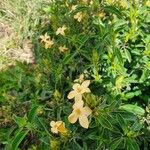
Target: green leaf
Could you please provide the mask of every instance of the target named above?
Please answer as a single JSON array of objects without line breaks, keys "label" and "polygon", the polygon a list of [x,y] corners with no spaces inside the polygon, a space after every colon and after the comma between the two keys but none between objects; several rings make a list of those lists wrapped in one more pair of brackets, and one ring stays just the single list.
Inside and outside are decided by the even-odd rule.
[{"label": "green leaf", "polygon": [[131,126],[131,130],[134,131],[140,131],[142,129],[143,125],[140,123],[136,122]]},{"label": "green leaf", "polygon": [[118,107],[121,109],[135,114],[140,115],[144,115],[145,114],[145,110],[142,108],[136,105],[129,104],[125,104],[125,105]]},{"label": "green leaf", "polygon": [[145,81],[147,79],[148,79],[150,72],[148,69],[144,69],[140,79],[139,82],[141,83]]},{"label": "green leaf", "polygon": [[45,122],[44,124],[43,120],[38,117],[36,117],[36,119],[40,125],[42,127],[40,128],[44,128],[42,129],[45,130],[45,133],[50,136],[49,137],[50,139],[51,135],[46,127]]},{"label": "green leaf", "polygon": [[36,115],[37,110],[39,106],[36,106],[32,107],[28,114],[28,118],[29,122],[32,122],[34,119]]},{"label": "green leaf", "polygon": [[141,90],[136,90],[134,93],[135,96],[138,96],[142,94]]},{"label": "green leaf", "polygon": [[87,41],[88,41],[89,37],[84,35],[80,35],[76,36],[76,42],[78,46],[79,51],[82,47],[83,46],[84,46]]},{"label": "green leaf", "polygon": [[125,50],[125,55],[129,63],[130,63],[132,59],[131,56],[130,52],[126,49]]},{"label": "green leaf", "polygon": [[122,138],[118,138],[113,141],[112,142],[109,149],[112,150],[113,150],[117,149],[120,144],[123,140]]},{"label": "green leaf", "polygon": [[98,119],[99,122],[102,127],[103,125],[103,127],[108,129],[111,130],[112,130],[112,125],[107,118],[106,114],[104,117],[104,115],[100,115]]},{"label": "green leaf", "polygon": [[80,6],[80,4],[75,11],[76,13],[82,11],[88,10],[90,8],[87,6],[82,6],[84,5]]},{"label": "green leaf", "polygon": [[131,138],[127,139],[127,150],[140,150],[139,146],[138,145],[134,139],[129,139]]},{"label": "green leaf", "polygon": [[12,119],[13,117],[13,119],[20,128],[25,126],[27,123],[27,119],[24,117],[19,117],[15,115],[13,115]]},{"label": "green leaf", "polygon": [[88,150],[88,146],[86,142],[83,142],[83,148],[84,150]]},{"label": "green leaf", "polygon": [[71,144],[73,149],[74,150],[83,150],[83,149],[76,141],[75,139]]},{"label": "green leaf", "polygon": [[126,93],[125,96],[126,99],[130,99],[136,96],[138,96],[142,94],[141,90],[134,90],[136,91]]},{"label": "green leaf", "polygon": [[105,26],[101,20],[100,18],[94,18],[93,21],[94,26],[95,25],[99,25],[100,26],[105,27]]},{"label": "green leaf", "polygon": [[123,60],[122,55],[119,49],[115,48],[114,50],[114,54],[117,56],[118,60],[121,64],[123,64]]},{"label": "green leaf", "polygon": [[75,54],[70,54],[66,55],[64,59],[63,60],[64,65],[65,64],[69,64],[73,59],[77,53],[73,53]]},{"label": "green leaf", "polygon": [[18,148],[18,147],[27,134],[29,131],[30,130],[25,131],[19,130],[19,131],[14,138],[11,145],[11,149],[13,150],[17,150]]},{"label": "green leaf", "polygon": [[105,11],[113,14],[117,15],[118,18],[123,18],[123,13],[122,15],[121,11],[119,11],[116,7],[112,6],[105,6],[104,9]]},{"label": "green leaf", "polygon": [[121,114],[118,114],[117,116],[117,120],[120,126],[123,130],[123,131],[127,129],[127,123],[126,118],[125,120]]},{"label": "green leaf", "polygon": [[134,92],[129,92],[125,94],[125,98],[130,99],[134,97],[135,96]]}]

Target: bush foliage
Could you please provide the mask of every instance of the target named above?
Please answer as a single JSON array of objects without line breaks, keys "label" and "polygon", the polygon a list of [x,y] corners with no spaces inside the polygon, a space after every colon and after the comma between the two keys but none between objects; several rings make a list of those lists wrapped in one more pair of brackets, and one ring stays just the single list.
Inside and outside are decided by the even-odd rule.
[{"label": "bush foliage", "polygon": [[[123,149],[128,150],[148,150],[150,146],[150,107],[149,103],[150,99],[150,40],[150,1],[145,0],[141,1],[135,0],[131,1],[107,0],[103,1],[99,0],[66,0],[58,1],[52,0],[50,4],[42,7],[41,13],[47,16],[44,23],[40,21],[32,40],[34,45],[35,62],[32,64],[21,63],[17,62],[15,66],[11,66],[8,70],[0,71],[0,78],[0,146],[7,150],[62,150],[107,150],[119,150]],[[78,115],[80,121],[71,121],[72,113]],[[89,113],[88,115],[83,111],[84,107]],[[73,95],[69,95],[74,88]],[[74,96],[76,100],[71,100]],[[82,94],[82,100],[80,99]]]}]

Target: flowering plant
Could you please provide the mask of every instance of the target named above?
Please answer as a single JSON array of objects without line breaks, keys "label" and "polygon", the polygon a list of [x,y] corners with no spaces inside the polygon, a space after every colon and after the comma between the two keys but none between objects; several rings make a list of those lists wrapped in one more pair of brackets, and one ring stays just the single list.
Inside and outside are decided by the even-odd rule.
[{"label": "flowering plant", "polygon": [[[22,79],[16,90],[16,98],[19,94],[20,101],[28,100],[29,104],[25,114],[20,117],[13,115],[13,120],[18,126],[18,130],[14,129],[15,137],[11,139],[10,150],[15,145],[16,150],[19,145],[22,141],[16,143],[19,137],[21,139],[34,137],[35,141],[29,143],[31,149],[46,149],[59,150],[63,149],[68,150],[72,149],[75,150],[119,150],[123,149],[128,150],[133,150],[148,149],[150,146],[150,138],[149,103],[150,97],[149,93],[150,79],[150,39],[149,20],[150,16],[149,11],[149,2],[137,0],[132,1],[124,0],[64,0],[51,0],[50,4],[45,6],[42,10],[47,17],[48,22],[39,26],[39,30],[34,42],[35,46],[36,63],[28,70],[25,66],[26,74],[21,70],[17,81],[12,81],[16,84]],[[23,96],[19,92],[24,91]],[[31,81],[26,83],[27,79]]]}]

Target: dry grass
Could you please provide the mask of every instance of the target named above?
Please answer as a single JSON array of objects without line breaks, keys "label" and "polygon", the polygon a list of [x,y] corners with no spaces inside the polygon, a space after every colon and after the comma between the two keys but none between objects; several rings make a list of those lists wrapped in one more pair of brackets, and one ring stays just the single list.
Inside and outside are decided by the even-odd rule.
[{"label": "dry grass", "polygon": [[0,0],[0,70],[6,67],[15,63],[15,60],[29,63],[33,63],[34,62],[34,58],[32,48],[33,48],[31,40],[32,36],[33,38],[35,27],[36,29],[37,24],[39,24],[40,18],[41,15],[39,10],[44,2],[43,0]]}]

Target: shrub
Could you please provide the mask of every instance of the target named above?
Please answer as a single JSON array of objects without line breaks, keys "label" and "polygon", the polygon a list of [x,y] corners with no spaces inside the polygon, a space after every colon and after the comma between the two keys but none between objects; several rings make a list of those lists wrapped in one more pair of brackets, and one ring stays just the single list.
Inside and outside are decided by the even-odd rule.
[{"label": "shrub", "polygon": [[0,137],[2,144],[6,146],[6,149],[50,149],[55,150],[59,149],[88,150],[98,150],[103,149],[116,150],[125,149],[129,150],[148,149],[150,146],[150,123],[149,116],[150,110],[149,103],[150,97],[149,93],[150,79],[150,52],[149,7],[148,1],[114,1],[108,0],[104,1],[94,0],[84,0],[80,1],[74,0],[70,0],[56,1],[52,0],[51,4],[44,7],[43,11],[49,18],[49,22],[43,26],[39,26],[37,33],[33,40],[35,47],[35,57],[36,63],[31,65],[19,64],[10,70],[1,73],[1,99],[0,103],[4,106],[1,109],[3,119],[5,112],[8,116],[8,124],[11,124],[11,129],[6,127],[1,129],[3,134]]}]

